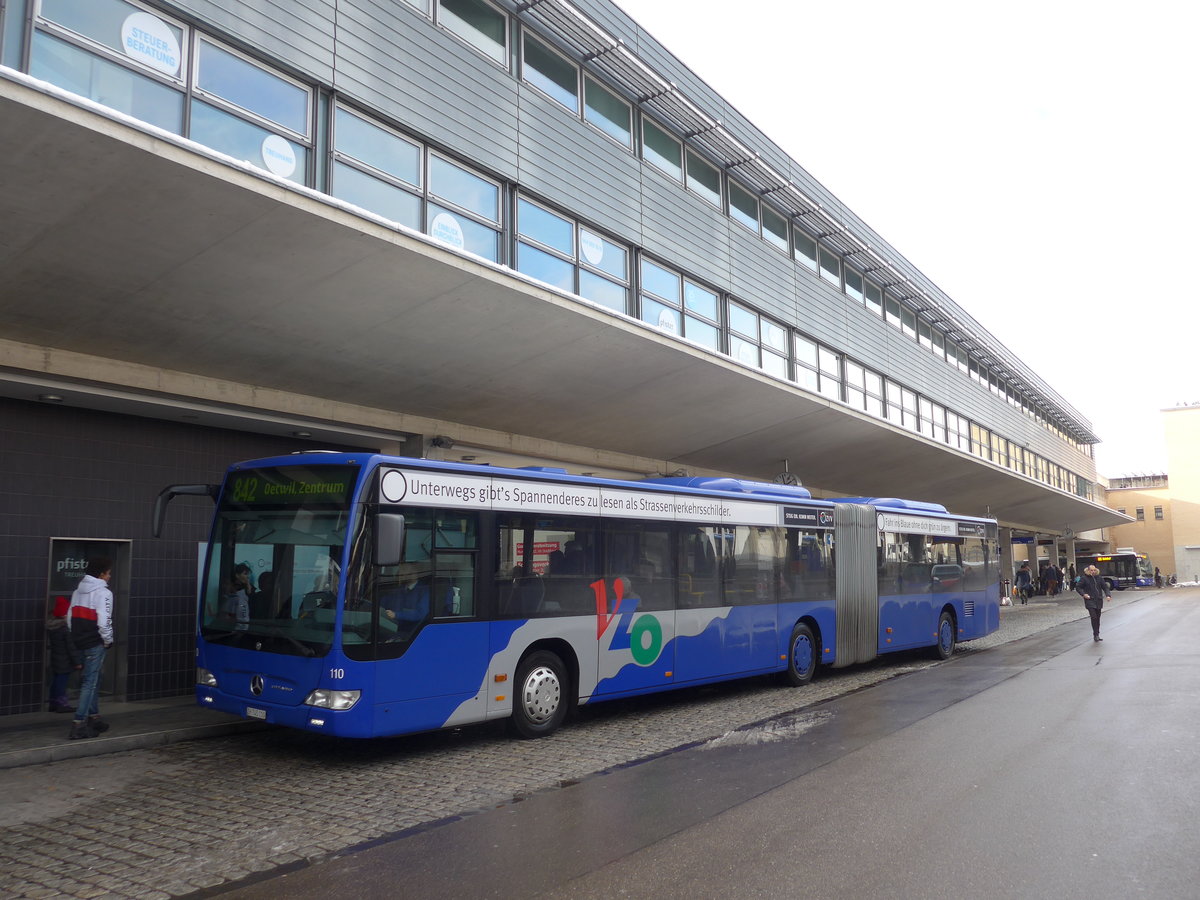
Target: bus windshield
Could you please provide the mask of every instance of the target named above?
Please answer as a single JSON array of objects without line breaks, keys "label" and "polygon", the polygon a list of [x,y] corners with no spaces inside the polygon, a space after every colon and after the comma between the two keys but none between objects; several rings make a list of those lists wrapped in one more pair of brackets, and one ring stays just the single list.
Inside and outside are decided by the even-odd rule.
[{"label": "bus windshield", "polygon": [[200,605],[200,629],[205,640],[256,650],[305,656],[324,655],[331,646],[350,507],[349,503],[356,471],[322,472],[320,485],[340,485],[335,497],[327,494],[314,500],[308,491],[315,482],[305,480],[305,472],[290,468],[281,470],[256,470],[243,481],[228,485],[218,509]]}]

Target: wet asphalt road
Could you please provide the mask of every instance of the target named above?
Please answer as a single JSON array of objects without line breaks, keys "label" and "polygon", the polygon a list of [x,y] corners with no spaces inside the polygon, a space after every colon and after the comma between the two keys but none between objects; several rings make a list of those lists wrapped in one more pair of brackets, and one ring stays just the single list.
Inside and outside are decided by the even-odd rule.
[{"label": "wet asphalt road", "polygon": [[1081,622],[1064,625],[1017,642],[906,675],[689,749],[607,772],[483,813],[416,829],[404,836],[221,895],[235,898],[414,897],[425,898],[796,897],[1178,898],[1200,896],[1200,854],[1196,853],[1200,786],[1200,607],[1190,592],[1165,592],[1105,614],[1105,642],[1093,643]]}]

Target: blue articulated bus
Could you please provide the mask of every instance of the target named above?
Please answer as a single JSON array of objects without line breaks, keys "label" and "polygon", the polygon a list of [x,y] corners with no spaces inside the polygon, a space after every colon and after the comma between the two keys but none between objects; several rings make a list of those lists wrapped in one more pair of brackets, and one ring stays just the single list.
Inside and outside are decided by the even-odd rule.
[{"label": "blue articulated bus", "polygon": [[775,672],[792,685],[808,683],[819,665],[839,667],[865,662],[883,653],[924,647],[947,659],[958,642],[983,637],[999,627],[997,527],[993,520],[949,514],[939,505],[874,497],[815,501],[804,488],[724,478],[655,478],[631,482],[573,475],[557,469],[509,469],[362,454],[313,452],[235,464],[220,485],[177,485],[164,489],[155,512],[156,534],[171,496],[209,493],[217,504],[200,587],[196,694],[200,705],[291,727],[347,737],[389,736],[505,718],[523,738],[549,735],[575,705]]}]

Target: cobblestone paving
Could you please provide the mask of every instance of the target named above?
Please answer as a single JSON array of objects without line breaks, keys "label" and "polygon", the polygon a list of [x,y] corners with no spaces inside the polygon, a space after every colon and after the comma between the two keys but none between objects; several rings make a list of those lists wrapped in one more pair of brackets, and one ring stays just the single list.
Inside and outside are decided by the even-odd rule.
[{"label": "cobblestone paving", "polygon": [[[515,741],[494,725],[401,738],[356,743],[283,730],[179,744],[99,758],[61,762],[0,773],[0,822],[13,823],[0,827],[0,896],[19,898],[174,898],[289,864],[313,860],[420,825],[489,808],[683,746],[718,739],[748,725],[792,712],[934,663],[912,655],[827,674],[801,689],[776,686],[762,679],[595,706],[547,740]],[[1002,609],[999,632],[958,648],[968,655],[1085,616],[1081,603],[1035,603]],[[55,799],[17,817],[4,814],[15,779],[36,779]],[[1113,601],[1119,607],[1147,596],[1126,591]]]}]

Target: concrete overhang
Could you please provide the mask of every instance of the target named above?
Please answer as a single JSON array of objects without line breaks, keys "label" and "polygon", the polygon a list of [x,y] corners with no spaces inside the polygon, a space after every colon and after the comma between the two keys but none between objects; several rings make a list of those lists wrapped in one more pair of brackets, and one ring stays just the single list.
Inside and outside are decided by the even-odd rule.
[{"label": "concrete overhang", "polygon": [[[39,85],[9,70],[0,71],[0,336],[7,340],[557,442],[670,461],[678,465],[770,479],[786,460],[806,483],[837,494],[910,497],[938,501],[957,512],[993,515],[1004,524],[1051,533],[1117,524],[1127,517],[826,400],[637,322],[529,282],[507,269],[458,254],[421,235],[395,228],[325,197]],[[8,367],[9,394],[28,374]]]}]

